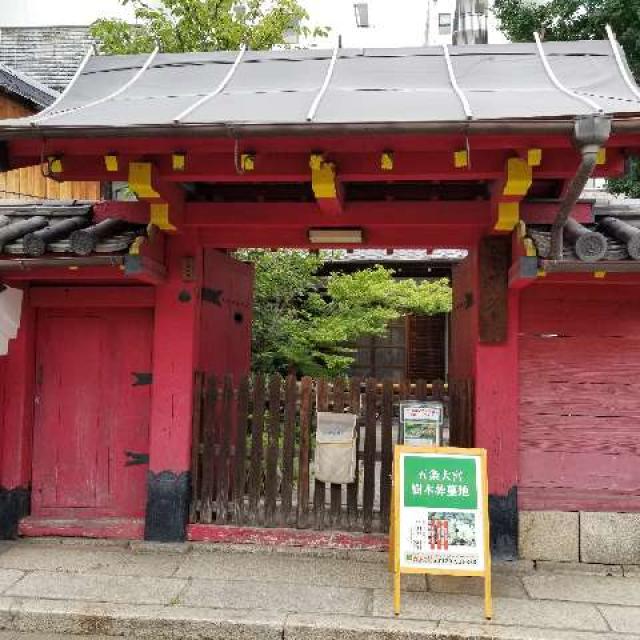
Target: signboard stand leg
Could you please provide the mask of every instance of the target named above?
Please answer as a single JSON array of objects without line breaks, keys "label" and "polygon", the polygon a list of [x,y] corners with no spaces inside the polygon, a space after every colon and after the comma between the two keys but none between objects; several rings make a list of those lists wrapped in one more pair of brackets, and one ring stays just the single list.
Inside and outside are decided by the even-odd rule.
[{"label": "signboard stand leg", "polygon": [[484,590],[485,600],[484,604],[485,610],[485,618],[489,620],[492,618],[492,605],[491,588],[492,590],[491,581],[491,571],[490,569],[485,573],[484,580]]}]

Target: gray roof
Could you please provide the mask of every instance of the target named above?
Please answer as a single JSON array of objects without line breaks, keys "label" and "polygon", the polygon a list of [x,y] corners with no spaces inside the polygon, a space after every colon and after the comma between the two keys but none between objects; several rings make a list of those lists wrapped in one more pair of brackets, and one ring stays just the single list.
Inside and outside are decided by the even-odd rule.
[{"label": "gray roof", "polygon": [[[52,231],[57,225],[73,219],[76,223],[70,228],[66,228],[63,233],[52,233],[53,237],[48,237],[43,247],[44,253],[49,255],[64,254],[74,254],[70,239],[74,231],[92,229],[96,223],[93,219],[93,203],[76,201],[40,201],[0,200],[0,254],[3,258],[37,256],[42,253],[30,253],[25,246],[25,240],[31,235],[42,235],[43,230]],[[112,254],[126,251],[139,235],[143,233],[140,226],[120,222],[116,228],[101,234],[91,252],[97,254]]]},{"label": "gray roof", "polygon": [[542,55],[534,43],[388,49],[305,50],[226,52],[91,57],[67,94],[44,116],[3,122],[2,131],[32,129],[57,133],[70,130],[134,130],[201,127],[223,130],[228,127],[338,127],[359,124],[373,128],[426,123],[463,127],[503,121],[570,121],[578,115],[600,112],[621,116],[640,115],[640,91],[630,78],[624,55],[614,41],[544,42]]},{"label": "gray roof", "polygon": [[89,27],[75,26],[39,26],[37,27],[0,27],[0,63],[26,74],[53,90],[60,91],[68,84],[93,41],[90,35]]},{"label": "gray roof", "polygon": [[32,105],[37,110],[47,107],[53,103],[59,94],[55,91],[43,85],[37,81],[21,73],[0,63],[0,90],[12,95],[16,96]]}]

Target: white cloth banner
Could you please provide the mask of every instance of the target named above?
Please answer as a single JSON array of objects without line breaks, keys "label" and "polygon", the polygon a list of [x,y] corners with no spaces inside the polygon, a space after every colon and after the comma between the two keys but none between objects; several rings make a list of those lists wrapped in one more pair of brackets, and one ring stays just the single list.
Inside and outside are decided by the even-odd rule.
[{"label": "white cloth banner", "polygon": [[11,288],[6,286],[0,285],[0,356],[7,355],[9,340],[16,338],[20,324],[20,320],[23,295],[22,290]]}]

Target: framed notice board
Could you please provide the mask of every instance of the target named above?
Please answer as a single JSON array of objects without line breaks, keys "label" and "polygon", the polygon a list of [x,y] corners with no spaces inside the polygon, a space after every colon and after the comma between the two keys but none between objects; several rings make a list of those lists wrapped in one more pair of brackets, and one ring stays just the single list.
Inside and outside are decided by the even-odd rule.
[{"label": "framed notice board", "polygon": [[421,447],[397,445],[394,450],[393,499],[390,545],[390,567],[394,574],[394,610],[397,615],[400,611],[400,577],[402,573],[419,573],[445,575],[483,577],[485,581],[485,617],[492,618],[491,583],[491,560],[489,546],[488,489],[485,450],[442,447]]}]

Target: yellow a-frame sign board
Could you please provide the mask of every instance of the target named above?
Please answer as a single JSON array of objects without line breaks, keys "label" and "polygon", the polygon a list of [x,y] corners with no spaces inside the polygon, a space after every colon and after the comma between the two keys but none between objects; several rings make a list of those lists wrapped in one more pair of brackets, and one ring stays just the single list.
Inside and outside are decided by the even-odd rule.
[{"label": "yellow a-frame sign board", "polygon": [[485,618],[492,618],[491,577],[491,561],[489,540],[488,487],[485,450],[444,447],[418,447],[398,445],[394,448],[393,493],[390,535],[390,567],[394,575],[394,611],[397,616],[400,612],[400,576],[405,573],[484,577],[485,586]]}]

